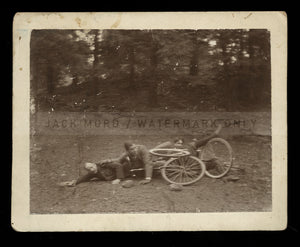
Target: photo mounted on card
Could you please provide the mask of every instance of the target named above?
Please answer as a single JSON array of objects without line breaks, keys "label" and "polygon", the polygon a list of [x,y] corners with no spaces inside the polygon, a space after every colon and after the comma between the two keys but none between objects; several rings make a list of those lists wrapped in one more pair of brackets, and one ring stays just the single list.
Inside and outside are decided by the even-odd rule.
[{"label": "photo mounted on card", "polygon": [[157,12],[113,13],[16,13],[13,25],[13,153],[12,176],[12,227],[17,231],[184,231],[221,230],[281,230],[286,228],[287,218],[287,17],[284,12]]}]

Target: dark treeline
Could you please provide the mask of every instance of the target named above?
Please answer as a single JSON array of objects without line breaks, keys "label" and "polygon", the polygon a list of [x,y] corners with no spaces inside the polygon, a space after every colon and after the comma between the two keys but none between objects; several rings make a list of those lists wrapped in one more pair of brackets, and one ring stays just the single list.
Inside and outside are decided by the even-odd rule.
[{"label": "dark treeline", "polygon": [[108,111],[112,110],[121,111],[155,111],[168,110],[173,111],[260,111],[270,110],[271,92],[270,45],[270,33],[266,30],[33,30],[31,38],[31,97],[37,111]]}]

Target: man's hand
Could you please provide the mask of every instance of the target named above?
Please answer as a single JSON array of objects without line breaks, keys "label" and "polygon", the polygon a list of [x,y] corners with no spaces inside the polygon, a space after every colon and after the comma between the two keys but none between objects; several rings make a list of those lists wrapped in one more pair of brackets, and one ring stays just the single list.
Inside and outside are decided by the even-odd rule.
[{"label": "man's hand", "polygon": [[140,181],[140,182],[138,183],[142,185],[147,184],[151,182],[151,179],[144,179]]},{"label": "man's hand", "polygon": [[61,186],[65,186],[70,187],[76,186],[76,180],[71,180],[73,181],[62,182],[57,185]]},{"label": "man's hand", "polygon": [[76,186],[76,180],[74,180],[70,181],[68,184],[67,182],[67,186],[74,187],[72,186]]}]

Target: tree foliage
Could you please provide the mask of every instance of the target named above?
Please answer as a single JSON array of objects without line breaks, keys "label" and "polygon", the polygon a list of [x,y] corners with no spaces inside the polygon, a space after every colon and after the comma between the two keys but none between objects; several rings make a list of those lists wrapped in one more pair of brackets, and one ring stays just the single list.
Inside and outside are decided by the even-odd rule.
[{"label": "tree foliage", "polygon": [[[160,109],[168,105],[178,109],[209,110],[217,109],[236,110],[251,110],[259,108],[268,107],[270,103],[271,70],[270,65],[270,33],[266,30],[175,30],[34,30],[31,39],[31,75],[33,91],[37,92],[41,91],[48,96],[58,92],[68,101],[72,91],[75,97],[90,97],[90,109],[95,110],[91,105],[108,105],[123,100],[122,107],[128,103],[128,110],[144,105],[151,109]],[[70,83],[65,82],[67,75],[71,78]]]}]

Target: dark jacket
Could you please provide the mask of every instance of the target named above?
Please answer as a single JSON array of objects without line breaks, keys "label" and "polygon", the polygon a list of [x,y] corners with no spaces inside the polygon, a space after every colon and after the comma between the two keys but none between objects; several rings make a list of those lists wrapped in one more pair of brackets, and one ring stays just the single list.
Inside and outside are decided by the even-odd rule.
[{"label": "dark jacket", "polygon": [[140,168],[144,168],[145,170],[145,176],[148,177],[152,177],[153,165],[150,154],[146,147],[143,145],[136,145],[137,147],[137,152],[135,156],[130,155],[128,152],[123,153],[119,158],[112,160],[115,162],[122,164],[129,161],[130,165],[130,169]]}]

